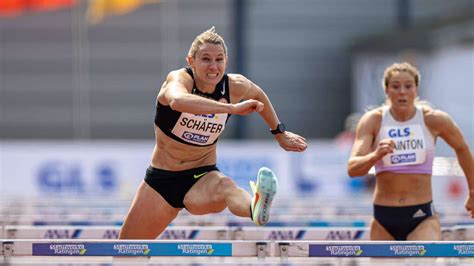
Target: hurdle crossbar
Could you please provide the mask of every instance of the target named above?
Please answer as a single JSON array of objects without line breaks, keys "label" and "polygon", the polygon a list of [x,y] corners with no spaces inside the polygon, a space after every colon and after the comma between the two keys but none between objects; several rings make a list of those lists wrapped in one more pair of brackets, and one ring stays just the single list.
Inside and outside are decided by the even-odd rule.
[{"label": "hurdle crossbar", "polygon": [[281,242],[279,241],[274,244],[278,247],[275,251],[275,256],[280,256],[281,258],[292,257],[474,257],[474,241],[459,241],[455,242],[441,241],[344,241],[335,242],[315,241],[287,241]]},{"label": "hurdle crossbar", "polygon": [[189,256],[212,257],[264,257],[270,254],[270,246],[268,241],[181,241],[165,240],[167,241],[156,240],[86,240],[82,241],[65,239],[61,240],[38,240],[34,239],[14,240],[1,239],[2,247],[0,251],[4,257],[21,256],[83,256],[140,256],[144,257],[161,256]]},{"label": "hurdle crossbar", "polygon": [[[195,226],[171,226],[166,228],[156,240],[250,240],[254,241],[259,240],[273,241],[296,240],[321,241],[344,241],[346,240],[357,241],[369,240],[369,227],[274,227],[270,226],[262,227],[255,227]],[[17,239],[117,239],[121,228],[117,226],[42,226],[8,225],[3,228],[3,235],[0,234],[0,239],[4,238],[12,240]],[[447,226],[442,226],[442,240],[457,241],[474,240],[474,225],[464,225]]]},{"label": "hurdle crossbar", "polygon": [[[166,228],[163,232],[157,239],[163,240],[262,240],[276,241],[279,240],[368,240],[368,227],[259,227],[235,227],[213,226],[171,226]],[[3,238],[12,240],[17,239],[117,239],[121,228],[117,226],[33,226],[15,225],[13,226],[5,226]]]},{"label": "hurdle crossbar", "polygon": [[169,241],[151,240],[147,241],[139,240],[87,240],[83,241],[71,240],[30,240],[0,240],[2,245],[0,252],[4,257],[23,256],[76,256],[80,257],[95,256],[110,256],[147,257],[160,256],[175,257],[179,256],[222,257],[279,257],[283,259],[290,257],[407,257],[413,258],[418,257],[474,257],[474,242],[470,241],[344,241],[278,241],[274,242],[264,241],[259,242],[253,241]]}]

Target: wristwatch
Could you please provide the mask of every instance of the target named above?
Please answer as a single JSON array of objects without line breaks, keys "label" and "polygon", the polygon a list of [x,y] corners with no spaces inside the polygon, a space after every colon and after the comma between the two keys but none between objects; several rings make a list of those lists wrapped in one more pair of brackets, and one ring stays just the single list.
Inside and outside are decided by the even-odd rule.
[{"label": "wristwatch", "polygon": [[285,132],[286,128],[284,124],[280,122],[277,126],[276,129],[270,130],[270,132],[274,135]]}]

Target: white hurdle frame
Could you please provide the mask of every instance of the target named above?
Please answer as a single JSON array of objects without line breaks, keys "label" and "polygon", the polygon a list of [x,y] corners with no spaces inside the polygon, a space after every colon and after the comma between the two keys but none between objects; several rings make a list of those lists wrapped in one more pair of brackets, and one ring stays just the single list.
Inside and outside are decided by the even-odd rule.
[{"label": "white hurdle frame", "polygon": [[285,259],[289,257],[351,257],[355,258],[368,257],[408,257],[412,258],[429,257],[474,257],[474,241],[335,241],[331,242],[327,241],[278,241],[274,243],[275,247],[275,256]]},{"label": "white hurdle frame", "polygon": [[474,241],[468,241],[279,241],[275,242],[265,241],[202,241],[118,240],[87,240],[83,241],[71,240],[39,240],[29,239],[27,240],[0,240],[1,244],[0,254],[6,259],[17,256],[49,256],[68,257],[72,256],[79,257],[99,256],[104,257],[152,257],[156,256],[177,257],[185,256],[204,257],[279,257],[284,260],[290,257],[353,257],[357,258],[368,257],[408,257],[412,258],[429,257],[445,257],[474,258]]},{"label": "white hurdle frame", "polygon": [[[347,240],[356,241],[369,240],[369,227],[274,227],[270,226],[264,227],[200,226],[169,226],[156,240],[249,240],[281,241],[285,240],[336,241],[343,241]],[[7,225],[0,229],[0,238],[13,240],[18,239],[117,239],[120,228],[119,226],[49,226]],[[474,224],[468,225],[464,225],[442,226],[442,240],[451,241],[474,241]]]},{"label": "white hurdle frame", "polygon": [[[254,227],[210,226],[169,226],[156,240],[247,240],[251,241],[262,240],[274,241],[280,240],[369,240],[368,227],[274,227],[269,226],[265,227]],[[17,239],[117,239],[121,227],[117,226],[28,226],[17,225],[13,226],[4,226],[3,238],[12,240]]]},{"label": "white hurdle frame", "polygon": [[[17,256],[77,256],[81,257],[90,256],[114,256],[137,257],[166,256],[179,256],[226,257],[265,257],[271,254],[269,241],[218,241],[220,240],[208,241],[204,240],[194,241],[162,240],[83,240],[81,241],[69,239],[53,240],[46,240],[26,239],[16,240],[0,239],[1,244],[0,253],[5,258]],[[113,254],[102,248],[96,248],[95,253],[91,255],[86,253],[94,250],[87,250],[81,254],[79,252],[80,246],[88,247],[88,245],[93,245],[97,246],[101,245],[109,247],[127,247],[136,249],[129,249],[125,248],[123,253],[117,251]],[[209,252],[200,252],[202,247],[214,247],[221,245],[231,248],[231,252],[222,252],[219,254],[209,254]],[[34,254],[34,245],[41,245],[46,248],[50,246],[46,253],[40,254]],[[143,252],[142,246],[150,247],[151,252],[147,253]],[[71,253],[54,254],[56,250],[63,251],[71,251]],[[179,250],[179,246],[183,247],[187,247],[189,252]],[[158,254],[153,253],[153,251],[160,251],[162,246],[163,251]],[[55,249],[58,247],[66,248],[64,249]],[[215,249],[219,250],[219,246]],[[157,245],[158,249],[154,247]]]}]

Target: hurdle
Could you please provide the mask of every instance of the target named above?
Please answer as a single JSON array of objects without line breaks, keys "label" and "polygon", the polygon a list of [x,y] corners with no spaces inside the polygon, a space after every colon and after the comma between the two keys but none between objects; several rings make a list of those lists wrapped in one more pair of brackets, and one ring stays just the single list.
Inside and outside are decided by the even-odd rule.
[{"label": "hurdle", "polygon": [[[212,226],[168,226],[157,239],[162,240],[261,240],[269,241],[286,240],[369,240],[368,227],[255,227],[234,227]],[[112,227],[102,226],[5,226],[4,231],[4,237],[11,240],[18,239],[118,239],[120,227],[116,226]]]},{"label": "hurdle", "polygon": [[[12,215],[0,217],[0,224],[11,225],[22,225],[43,226],[48,225],[61,226],[65,225],[78,226],[122,226],[124,215],[93,216],[77,214],[43,216],[39,215]],[[272,215],[272,219],[268,223],[269,226],[304,226],[315,227],[363,227],[368,226],[373,218],[371,214],[364,213],[356,215],[340,215],[336,214],[328,215],[298,215],[294,214],[280,215]],[[199,216],[181,216],[174,220],[171,225],[176,226],[252,226],[255,224],[248,219],[244,219],[224,214],[212,215],[203,217]],[[471,224],[472,220],[466,213],[456,212],[450,212],[440,204],[436,204],[436,209],[442,223],[452,225],[458,223]],[[370,203],[366,205],[372,206]]]},{"label": "hurdle", "polygon": [[[291,240],[344,241],[349,240],[354,241],[369,240],[369,227],[274,227],[268,226],[264,227],[214,226],[168,226],[157,239],[160,240],[253,240],[276,241]],[[19,239],[117,239],[121,228],[118,226],[10,226],[6,225],[2,230],[0,237],[12,240]],[[474,225],[455,225],[441,227],[442,240],[455,241],[459,241],[474,240]]]},{"label": "hurdle", "polygon": [[282,258],[295,257],[392,257],[408,257],[412,258],[417,257],[474,257],[474,242],[470,241],[460,241],[456,242],[440,241],[348,241],[328,242],[321,241],[317,242],[313,241],[294,241],[290,242],[276,242],[275,245],[277,248],[274,255]]},{"label": "hurdle", "polygon": [[270,247],[269,242],[261,241],[221,241],[217,240],[213,241],[177,241],[169,240],[165,241],[155,240],[151,240],[147,241],[139,240],[114,241],[110,240],[86,240],[82,241],[72,240],[36,240],[32,239],[24,240],[6,240],[1,240],[2,246],[0,250],[0,254],[5,257],[22,256],[77,256],[81,257],[92,256],[131,256],[135,257],[170,256],[230,257],[267,257],[270,253]]},{"label": "hurdle", "polygon": [[[62,216],[58,215],[46,216],[18,215],[4,217],[0,217],[0,223],[7,225],[21,225],[44,226],[48,225],[55,226],[69,225],[74,226],[80,225],[83,226],[122,226],[124,215],[111,215],[107,217],[90,217],[80,214]],[[355,217],[341,217],[336,215],[328,216],[315,216],[309,215],[305,216],[293,215],[272,215],[272,220],[267,224],[273,226],[348,226],[361,227],[366,226],[370,223],[371,215],[359,215]],[[228,215],[209,215],[204,217],[198,216],[181,216],[174,220],[171,225],[176,226],[251,226],[256,225],[249,219],[244,219]]]},{"label": "hurdle", "polygon": [[123,257],[152,257],[156,256],[177,257],[183,256],[204,257],[257,257],[261,258],[272,257],[278,257],[283,260],[293,257],[328,257],[345,258],[349,257],[360,258],[393,257],[397,258],[404,257],[412,258],[433,257],[447,257],[470,258],[474,257],[474,243],[470,241],[455,241],[451,242],[431,241],[330,241],[279,241],[275,242],[261,241],[169,241],[151,240],[147,241],[139,240],[114,241],[110,240],[87,240],[83,241],[71,240],[28,240],[0,240],[2,245],[0,250],[0,254],[5,258],[20,256],[66,256],[85,257],[92,256]]}]

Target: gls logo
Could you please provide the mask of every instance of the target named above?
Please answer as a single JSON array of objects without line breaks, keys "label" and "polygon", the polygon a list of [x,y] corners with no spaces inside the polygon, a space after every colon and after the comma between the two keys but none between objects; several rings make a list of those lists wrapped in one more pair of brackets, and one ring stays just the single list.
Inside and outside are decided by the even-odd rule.
[{"label": "gls logo", "polygon": [[215,114],[195,114],[195,116],[199,117],[210,118],[214,118],[215,116]]},{"label": "gls logo", "polygon": [[409,127],[401,129],[390,129],[388,132],[388,134],[390,138],[405,137],[410,136],[411,132]]},{"label": "gls logo", "polygon": [[[89,194],[98,193],[113,193],[119,188],[118,175],[115,164],[112,162],[100,162],[96,165],[91,166],[81,161],[57,160],[49,160],[39,165],[36,176],[38,188],[41,192],[49,195],[58,194],[69,195],[69,193]],[[88,173],[91,169],[93,171],[92,176],[88,178]],[[92,179],[92,183],[85,182],[90,179]]]}]

